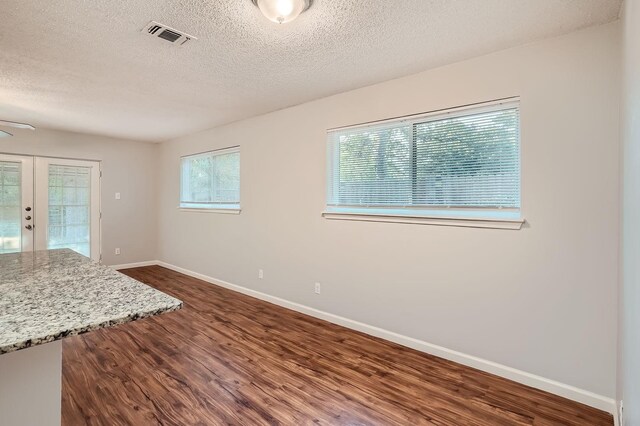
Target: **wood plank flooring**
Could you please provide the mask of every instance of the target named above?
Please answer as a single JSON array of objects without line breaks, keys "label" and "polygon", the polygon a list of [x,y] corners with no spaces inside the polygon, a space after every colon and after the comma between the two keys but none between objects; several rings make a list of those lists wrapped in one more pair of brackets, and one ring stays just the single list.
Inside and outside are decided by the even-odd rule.
[{"label": "wood plank flooring", "polygon": [[63,425],[338,425],[613,425],[612,417],[607,413],[470,368],[356,332],[218,287],[158,266],[128,269],[122,272],[185,301],[183,310],[63,340]]}]

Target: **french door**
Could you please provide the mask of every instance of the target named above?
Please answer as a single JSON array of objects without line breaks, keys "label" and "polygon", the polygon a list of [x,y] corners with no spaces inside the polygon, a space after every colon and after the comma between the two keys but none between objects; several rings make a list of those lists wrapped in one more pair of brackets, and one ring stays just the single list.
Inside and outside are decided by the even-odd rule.
[{"label": "french door", "polygon": [[13,252],[64,248],[68,248],[95,260],[100,260],[100,163],[95,161],[87,161],[52,158],[8,155],[0,154],[0,254]]}]

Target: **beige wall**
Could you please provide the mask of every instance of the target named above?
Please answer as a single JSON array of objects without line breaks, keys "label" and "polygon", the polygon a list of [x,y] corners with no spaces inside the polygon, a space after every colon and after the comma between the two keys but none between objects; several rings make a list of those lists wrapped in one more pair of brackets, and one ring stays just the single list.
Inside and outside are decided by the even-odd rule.
[{"label": "beige wall", "polygon": [[626,0],[623,8],[623,70],[622,125],[622,144],[624,157],[623,172],[623,205],[622,260],[623,264],[622,283],[622,341],[621,350],[622,363],[619,374],[621,381],[622,394],[618,396],[624,401],[625,420],[627,425],[640,425],[640,3],[636,0]]},{"label": "beige wall", "polygon": [[[155,210],[157,195],[157,179],[158,145],[140,142],[115,139],[99,136],[43,129],[32,131],[14,129],[14,137],[0,139],[0,152],[97,160],[101,160],[103,175],[101,192],[102,220],[102,241],[103,263],[109,265],[151,260],[156,259],[157,237],[157,214]],[[114,252],[116,247],[121,248],[121,255],[115,256]],[[121,200],[115,200],[115,192],[121,192]]]},{"label": "beige wall", "polygon": [[[585,389],[613,399],[615,391],[619,209],[619,25],[615,23],[478,58],[249,119],[162,144],[160,157],[159,254],[163,261],[236,284]],[[522,206],[527,225],[520,231],[324,220],[320,215],[324,207],[326,128],[507,97],[521,95],[522,151]],[[234,145],[241,145],[242,212],[241,216],[178,211],[179,156]],[[322,282],[322,295],[313,294],[315,281]],[[265,279],[258,280],[257,269],[264,269]]]}]

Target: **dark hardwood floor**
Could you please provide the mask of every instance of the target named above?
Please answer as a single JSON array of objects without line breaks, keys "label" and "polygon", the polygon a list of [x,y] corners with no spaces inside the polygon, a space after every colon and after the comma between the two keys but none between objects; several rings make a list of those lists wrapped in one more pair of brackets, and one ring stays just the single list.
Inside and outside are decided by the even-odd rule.
[{"label": "dark hardwood floor", "polygon": [[248,297],[157,266],[122,271],[133,277],[185,301],[184,310],[66,339],[63,343],[63,425],[293,425],[318,424],[355,425],[553,425],[613,425],[612,417],[604,412],[470,368],[356,332]]}]

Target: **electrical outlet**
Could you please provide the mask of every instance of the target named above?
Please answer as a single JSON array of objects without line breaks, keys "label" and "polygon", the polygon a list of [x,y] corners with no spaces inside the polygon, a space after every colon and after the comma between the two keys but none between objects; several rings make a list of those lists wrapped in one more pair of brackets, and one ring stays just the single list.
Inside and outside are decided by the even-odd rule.
[{"label": "electrical outlet", "polygon": [[120,248],[115,248],[115,255],[120,255],[121,253],[121,252]]},{"label": "electrical outlet", "polygon": [[259,269],[258,273],[258,277],[259,279],[263,279],[264,277],[264,271],[261,269]]},{"label": "electrical outlet", "polygon": [[315,285],[315,292],[316,294],[320,294],[321,292],[321,284],[318,282],[316,282]]},{"label": "electrical outlet", "polygon": [[121,193],[117,192],[115,194],[115,198],[116,200],[120,200],[121,198]]}]

